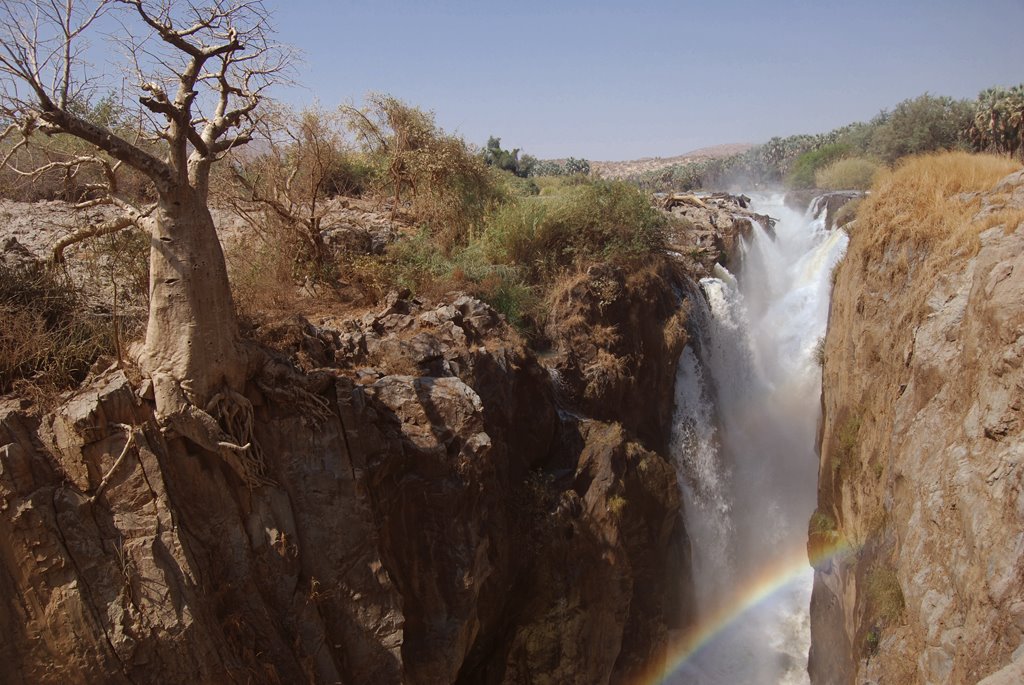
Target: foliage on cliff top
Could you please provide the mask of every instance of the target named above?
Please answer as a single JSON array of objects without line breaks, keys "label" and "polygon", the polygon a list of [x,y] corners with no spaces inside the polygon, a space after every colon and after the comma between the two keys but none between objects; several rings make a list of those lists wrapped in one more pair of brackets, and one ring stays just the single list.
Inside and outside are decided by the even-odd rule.
[{"label": "foliage on cliff top", "polygon": [[944,273],[973,257],[980,248],[979,233],[1000,223],[1012,230],[1024,219],[1024,210],[1018,207],[979,214],[983,192],[992,190],[999,180],[1022,167],[1005,156],[954,152],[908,158],[894,170],[880,173],[869,195],[858,208],[856,222],[850,225],[851,242],[845,259],[839,266],[841,273],[853,269],[855,275],[839,279],[849,283],[873,283],[872,288],[898,290],[897,307],[891,326],[894,334],[886,343],[891,346],[901,346],[928,312],[926,300],[937,279]]},{"label": "foliage on cliff top", "polygon": [[388,253],[384,270],[391,274],[395,283],[422,292],[440,292],[453,289],[467,290],[489,302],[527,333],[537,329],[545,314],[544,302],[560,278],[600,261],[632,265],[662,247],[664,219],[651,205],[646,195],[627,183],[598,180],[580,176],[571,181],[545,184],[541,196],[528,195],[509,198],[486,217],[482,230],[448,252],[440,251],[428,231],[397,242]]},{"label": "foliage on cliff top", "polygon": [[787,178],[787,183],[789,187],[802,189],[815,187],[816,173],[834,162],[847,156],[852,150],[851,145],[844,143],[831,143],[809,151],[799,156],[794,163],[792,170]]},{"label": "foliage on cliff top", "polygon": [[[740,154],[711,160],[701,160],[645,173],[631,179],[646,190],[725,189],[737,183],[748,187],[758,183],[778,184],[784,181],[792,187],[810,187],[815,183],[814,172],[840,156],[857,156],[888,166],[907,156],[943,150],[965,150],[1002,152],[1014,156],[1024,148],[1024,88],[1024,84],[1009,89],[992,88],[982,92],[975,101],[961,100],[926,93],[900,102],[891,111],[883,110],[869,121],[852,123],[825,133],[775,137]],[[831,156],[837,146],[844,149],[841,155]],[[822,163],[822,155],[829,157]]]},{"label": "foliage on cliff top", "polygon": [[1000,179],[1021,168],[1021,164],[1008,158],[990,154],[973,154],[958,152],[920,156],[907,159],[894,170],[880,174],[872,189],[872,193],[859,208],[855,239],[863,251],[862,258],[865,262],[890,258],[886,251],[893,249],[909,253],[926,249],[930,260],[961,254],[969,256],[977,252],[977,234],[991,223],[971,220],[979,207],[978,197],[968,194],[990,190]]},{"label": "foliage on cliff top", "polygon": [[554,275],[560,270],[579,263],[608,259],[620,260],[644,254],[662,244],[661,231],[664,221],[645,196],[622,182],[598,181],[567,187],[559,194],[533,198],[523,198],[500,208],[491,218],[482,237],[486,255],[493,263],[518,266],[535,281]]},{"label": "foliage on cliff top", "polygon": [[870,188],[872,182],[880,167],[870,160],[860,157],[849,157],[834,162],[818,170],[815,174],[815,184],[818,188],[834,190],[847,190],[851,189],[864,190]]}]

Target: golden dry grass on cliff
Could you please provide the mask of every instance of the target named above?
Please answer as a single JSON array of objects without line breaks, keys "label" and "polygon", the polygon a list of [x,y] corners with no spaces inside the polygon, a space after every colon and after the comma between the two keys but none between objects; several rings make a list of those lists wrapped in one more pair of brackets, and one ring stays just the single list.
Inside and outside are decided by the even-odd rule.
[{"label": "golden dry grass on cliff", "polygon": [[865,264],[871,261],[890,258],[889,249],[899,247],[906,257],[913,259],[924,257],[938,267],[958,256],[970,257],[978,251],[978,233],[994,224],[988,219],[981,221],[972,221],[980,206],[980,198],[969,194],[990,190],[1000,179],[1021,168],[1020,164],[1004,156],[955,152],[914,157],[906,160],[893,171],[884,172],[875,180],[871,194],[859,208],[855,232],[860,254]]},{"label": "golden dry grass on cliff", "polygon": [[[888,414],[890,404],[901,382],[887,364],[908,354],[919,325],[932,310],[927,300],[946,277],[959,271],[980,249],[979,233],[999,224],[1015,229],[1024,217],[1023,211],[992,190],[1002,179],[1022,166],[1006,157],[960,153],[944,153],[909,158],[891,171],[884,171],[875,179],[870,195],[857,207],[856,221],[846,227],[852,237],[846,259],[840,264],[833,302],[847,303],[856,312],[841,323],[830,321],[830,325],[854,326],[853,319],[860,320],[858,345],[867,366],[860,371],[873,380],[847,406],[858,422],[856,426],[837,414],[830,429],[829,458],[833,467],[825,472],[840,480],[859,477],[860,472],[873,465],[872,480],[885,480],[886,463],[877,459],[885,452],[858,437],[878,431],[877,421]],[[873,502],[860,500],[861,519],[867,522],[883,511],[881,498]],[[862,539],[876,533],[869,528],[843,531],[851,539]],[[835,350],[826,345],[826,357]]]}]

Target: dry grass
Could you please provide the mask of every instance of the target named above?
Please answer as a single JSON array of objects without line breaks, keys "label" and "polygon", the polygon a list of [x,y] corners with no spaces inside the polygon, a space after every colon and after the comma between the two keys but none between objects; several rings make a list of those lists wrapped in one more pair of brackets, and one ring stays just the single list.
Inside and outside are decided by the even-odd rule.
[{"label": "dry grass", "polygon": [[1021,168],[1019,163],[1002,156],[953,152],[909,158],[892,171],[882,173],[877,177],[870,196],[858,207],[849,256],[858,263],[863,272],[878,271],[887,275],[888,287],[906,289],[900,299],[899,320],[893,321],[894,330],[913,331],[925,313],[925,298],[939,276],[977,254],[980,247],[979,235],[987,228],[1019,218],[1020,210],[1008,210],[980,216],[981,193],[992,189],[1000,179]]},{"label": "dry grass", "polygon": [[84,378],[90,366],[100,355],[114,352],[113,330],[110,319],[101,317],[89,311],[81,294],[66,278],[43,267],[11,268],[0,264],[0,341],[0,393],[9,392],[16,385],[28,383],[48,395],[76,384]]},{"label": "dry grass", "polygon": [[934,257],[951,256],[967,252],[969,256],[977,252],[977,236],[985,224],[971,221],[979,206],[979,199],[961,195],[989,190],[1003,177],[1021,168],[1020,164],[1004,156],[972,154],[957,152],[908,158],[893,171],[880,174],[872,189],[872,195],[859,207],[856,234],[865,261],[883,259],[888,248],[894,245],[902,248],[925,249]]},{"label": "dry grass", "polygon": [[897,622],[902,615],[905,605],[904,596],[896,573],[890,566],[876,563],[867,574],[866,581],[866,596],[871,608],[871,614],[884,624],[889,625]]},{"label": "dry grass", "polygon": [[820,188],[836,190],[863,190],[870,187],[874,178],[879,171],[879,165],[867,159],[856,157],[851,157],[838,160],[819,170],[815,174],[816,185]]}]

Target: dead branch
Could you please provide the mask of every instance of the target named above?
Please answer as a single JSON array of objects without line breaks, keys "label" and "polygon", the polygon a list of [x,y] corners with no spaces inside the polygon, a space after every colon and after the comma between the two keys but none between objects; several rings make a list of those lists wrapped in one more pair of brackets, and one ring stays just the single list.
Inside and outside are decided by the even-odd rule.
[{"label": "dead branch", "polygon": [[52,251],[51,260],[56,264],[65,263],[64,252],[70,246],[91,238],[112,234],[130,227],[140,227],[142,219],[149,215],[156,205],[143,212],[131,211],[124,215],[105,222],[82,228],[58,241]]}]

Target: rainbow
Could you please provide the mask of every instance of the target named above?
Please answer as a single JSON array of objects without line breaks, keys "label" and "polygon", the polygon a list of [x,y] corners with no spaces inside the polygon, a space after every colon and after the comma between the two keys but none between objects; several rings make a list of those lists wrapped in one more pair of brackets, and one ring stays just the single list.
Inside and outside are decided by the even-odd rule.
[{"label": "rainbow", "polygon": [[764,567],[762,571],[748,581],[714,611],[700,618],[697,624],[685,631],[667,647],[662,658],[639,675],[634,685],[657,685],[665,682],[684,665],[703,647],[712,641],[746,612],[763,602],[800,575],[807,572],[810,566],[818,566],[848,553],[854,548],[842,539],[831,544],[824,546],[814,559],[809,559],[807,549],[802,547],[780,555],[778,559]]}]

